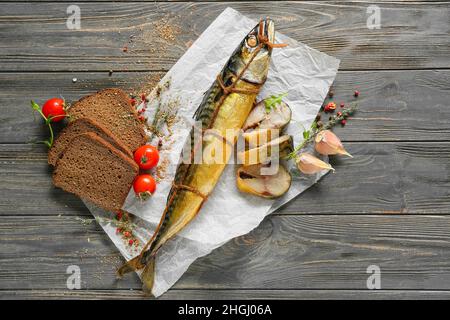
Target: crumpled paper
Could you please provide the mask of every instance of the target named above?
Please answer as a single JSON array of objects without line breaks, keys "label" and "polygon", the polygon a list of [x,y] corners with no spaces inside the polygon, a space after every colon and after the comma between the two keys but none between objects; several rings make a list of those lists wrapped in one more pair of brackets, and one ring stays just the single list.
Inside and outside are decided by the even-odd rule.
[{"label": "crumpled paper", "polygon": [[[168,164],[164,177],[159,181],[155,195],[145,202],[138,201],[131,190],[123,208],[137,217],[134,232],[141,243],[145,243],[150,237],[162,215],[181,151],[189,132],[193,114],[202,100],[204,92],[210,87],[216,76],[244,37],[257,23],[230,8],[226,8],[202,34],[159,83],[167,90],[160,90],[157,102],[154,98],[155,92],[149,95],[150,101],[146,115],[151,124],[157,104],[169,110],[176,101],[177,109],[177,122],[169,129],[165,128],[167,135],[164,139],[159,162],[166,160]],[[246,234],[258,226],[266,216],[304,191],[320,179],[327,171],[308,177],[294,174],[290,190],[281,198],[274,200],[265,199],[238,192],[235,183],[235,165],[230,164],[226,168],[214,191],[197,216],[190,224],[160,250],[157,255],[155,281],[152,293],[157,297],[169,289],[197,258],[206,255],[232,238]],[[258,100],[270,95],[288,92],[285,100],[293,110],[292,119],[285,132],[293,136],[295,145],[301,144],[303,130],[310,127],[318,112],[337,73],[339,60],[311,48],[284,35],[276,33],[277,42],[288,43],[288,48],[274,49],[268,78],[259,95]],[[91,211],[99,220],[101,225],[126,259],[130,260],[137,252],[132,252],[115,231],[115,226],[102,218],[110,215],[91,204],[85,203]],[[287,167],[293,171],[295,165],[292,160]]]}]

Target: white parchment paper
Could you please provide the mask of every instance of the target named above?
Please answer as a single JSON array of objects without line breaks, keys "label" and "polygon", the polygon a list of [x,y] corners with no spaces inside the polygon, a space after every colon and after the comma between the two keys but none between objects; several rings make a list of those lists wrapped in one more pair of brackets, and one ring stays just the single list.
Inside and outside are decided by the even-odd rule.
[{"label": "white parchment paper", "polygon": [[[163,179],[159,181],[155,195],[145,202],[138,201],[131,190],[123,209],[137,216],[137,226],[134,231],[144,244],[161,218],[182,148],[190,130],[193,115],[207,90],[242,39],[258,23],[228,7],[202,34],[166,75],[161,81],[161,85],[170,83],[160,96],[158,101],[162,108],[169,108],[175,100],[178,106],[177,121],[163,141],[163,147],[160,153],[160,163],[166,159],[168,166]],[[309,177],[294,175],[290,190],[282,197],[276,200],[268,200],[241,193],[236,188],[235,173],[236,167],[230,163],[225,170],[215,189],[195,219],[172,240],[167,243],[158,253],[156,267],[156,274],[153,294],[158,297],[170,288],[196,259],[205,255],[235,237],[246,234],[259,225],[266,216],[301,193],[320,179],[327,171]],[[293,136],[295,144],[301,143],[303,128],[309,128],[318,112],[337,73],[339,60],[311,48],[277,32],[276,41],[289,44],[286,48],[274,49],[268,78],[257,100],[273,94],[288,92],[285,100],[292,109],[292,120],[285,132]],[[115,232],[115,226],[105,222],[100,223],[125,258],[130,260],[136,253],[131,252]],[[147,114],[150,123],[154,115],[155,103],[151,93]],[[109,214],[87,203],[90,210],[98,218]],[[295,164],[289,163],[291,169]]]}]

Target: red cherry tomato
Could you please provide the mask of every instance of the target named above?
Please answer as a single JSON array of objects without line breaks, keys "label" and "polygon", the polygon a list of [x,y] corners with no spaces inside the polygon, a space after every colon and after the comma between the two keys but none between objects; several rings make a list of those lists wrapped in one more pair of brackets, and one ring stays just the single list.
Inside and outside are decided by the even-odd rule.
[{"label": "red cherry tomato", "polygon": [[46,118],[48,118],[52,117],[52,122],[58,122],[64,119],[66,113],[64,108],[65,106],[64,100],[59,98],[54,98],[47,100],[44,104],[42,108],[42,112]]},{"label": "red cherry tomato", "polygon": [[158,164],[159,158],[159,154],[158,149],[151,145],[144,145],[137,149],[134,153],[134,159],[141,169],[146,170],[150,169],[154,167]]},{"label": "red cherry tomato", "polygon": [[133,188],[137,196],[143,199],[145,199],[152,195],[155,192],[156,188],[156,183],[154,179],[151,175],[147,174],[141,174],[143,175],[138,175],[135,179],[133,183]]}]

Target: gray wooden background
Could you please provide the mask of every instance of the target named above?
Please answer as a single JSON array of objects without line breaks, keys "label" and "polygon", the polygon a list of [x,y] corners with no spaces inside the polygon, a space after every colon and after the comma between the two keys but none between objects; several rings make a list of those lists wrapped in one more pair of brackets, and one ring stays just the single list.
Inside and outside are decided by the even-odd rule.
[{"label": "gray wooden background", "polygon": [[[115,247],[96,223],[84,224],[78,218],[90,218],[89,212],[77,198],[53,187],[44,147],[28,142],[46,137],[47,132],[38,118],[34,119],[28,102],[31,98],[42,104],[49,97],[63,95],[69,102],[102,88],[115,86],[132,89],[156,80],[169,69],[216,16],[228,5],[254,18],[268,15],[276,20],[278,31],[343,60],[334,86],[337,101],[348,101],[355,87],[361,91],[360,110],[345,128],[336,129],[355,159],[333,160],[337,172],[328,176],[300,197],[265,220],[254,232],[234,240],[194,263],[176,285],[162,299],[213,298],[450,298],[450,36],[450,3],[431,1],[375,2],[381,9],[381,29],[368,30],[366,8],[374,2],[313,1],[279,2],[260,1],[148,2],[75,2],[81,9],[81,30],[68,30],[66,8],[72,3],[55,1],[0,1],[0,298],[142,298],[139,281],[135,274],[117,282],[113,273],[122,260]],[[66,288],[66,267],[80,265],[82,276],[82,289],[71,291]],[[165,39],[154,31],[154,22],[166,20],[180,28],[173,39]],[[381,290],[368,290],[366,268],[374,264],[381,268]],[[128,53],[121,50],[124,45],[129,45]]]}]

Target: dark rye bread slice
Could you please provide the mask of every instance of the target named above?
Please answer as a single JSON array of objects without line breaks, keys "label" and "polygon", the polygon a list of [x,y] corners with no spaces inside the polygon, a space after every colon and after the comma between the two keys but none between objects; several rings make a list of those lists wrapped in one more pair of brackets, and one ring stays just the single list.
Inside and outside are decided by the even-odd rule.
[{"label": "dark rye bread slice", "polygon": [[146,143],[146,136],[142,122],[139,119],[136,111],[131,105],[129,96],[123,91],[119,89],[104,89],[94,94],[84,97],[75,103],[68,109],[68,113],[71,119],[86,118],[93,120],[107,128],[112,132],[114,136],[118,139],[133,152],[139,147]]},{"label": "dark rye bread slice", "polygon": [[95,121],[87,118],[79,118],[69,123],[66,128],[63,129],[48,152],[48,163],[55,166],[58,159],[62,154],[64,150],[74,137],[80,134],[88,132],[93,132],[124,153],[133,159],[133,155],[129,149],[115,137],[113,133],[106,128]]},{"label": "dark rye bread slice", "polygon": [[121,208],[128,194],[133,182],[139,171],[138,165],[132,160],[120,151],[94,133],[83,133],[73,138],[64,151],[62,157],[57,160],[56,168],[53,173],[53,182],[55,186],[59,187],[68,192],[73,193],[82,198],[88,200],[102,208],[109,211],[117,211]]}]

